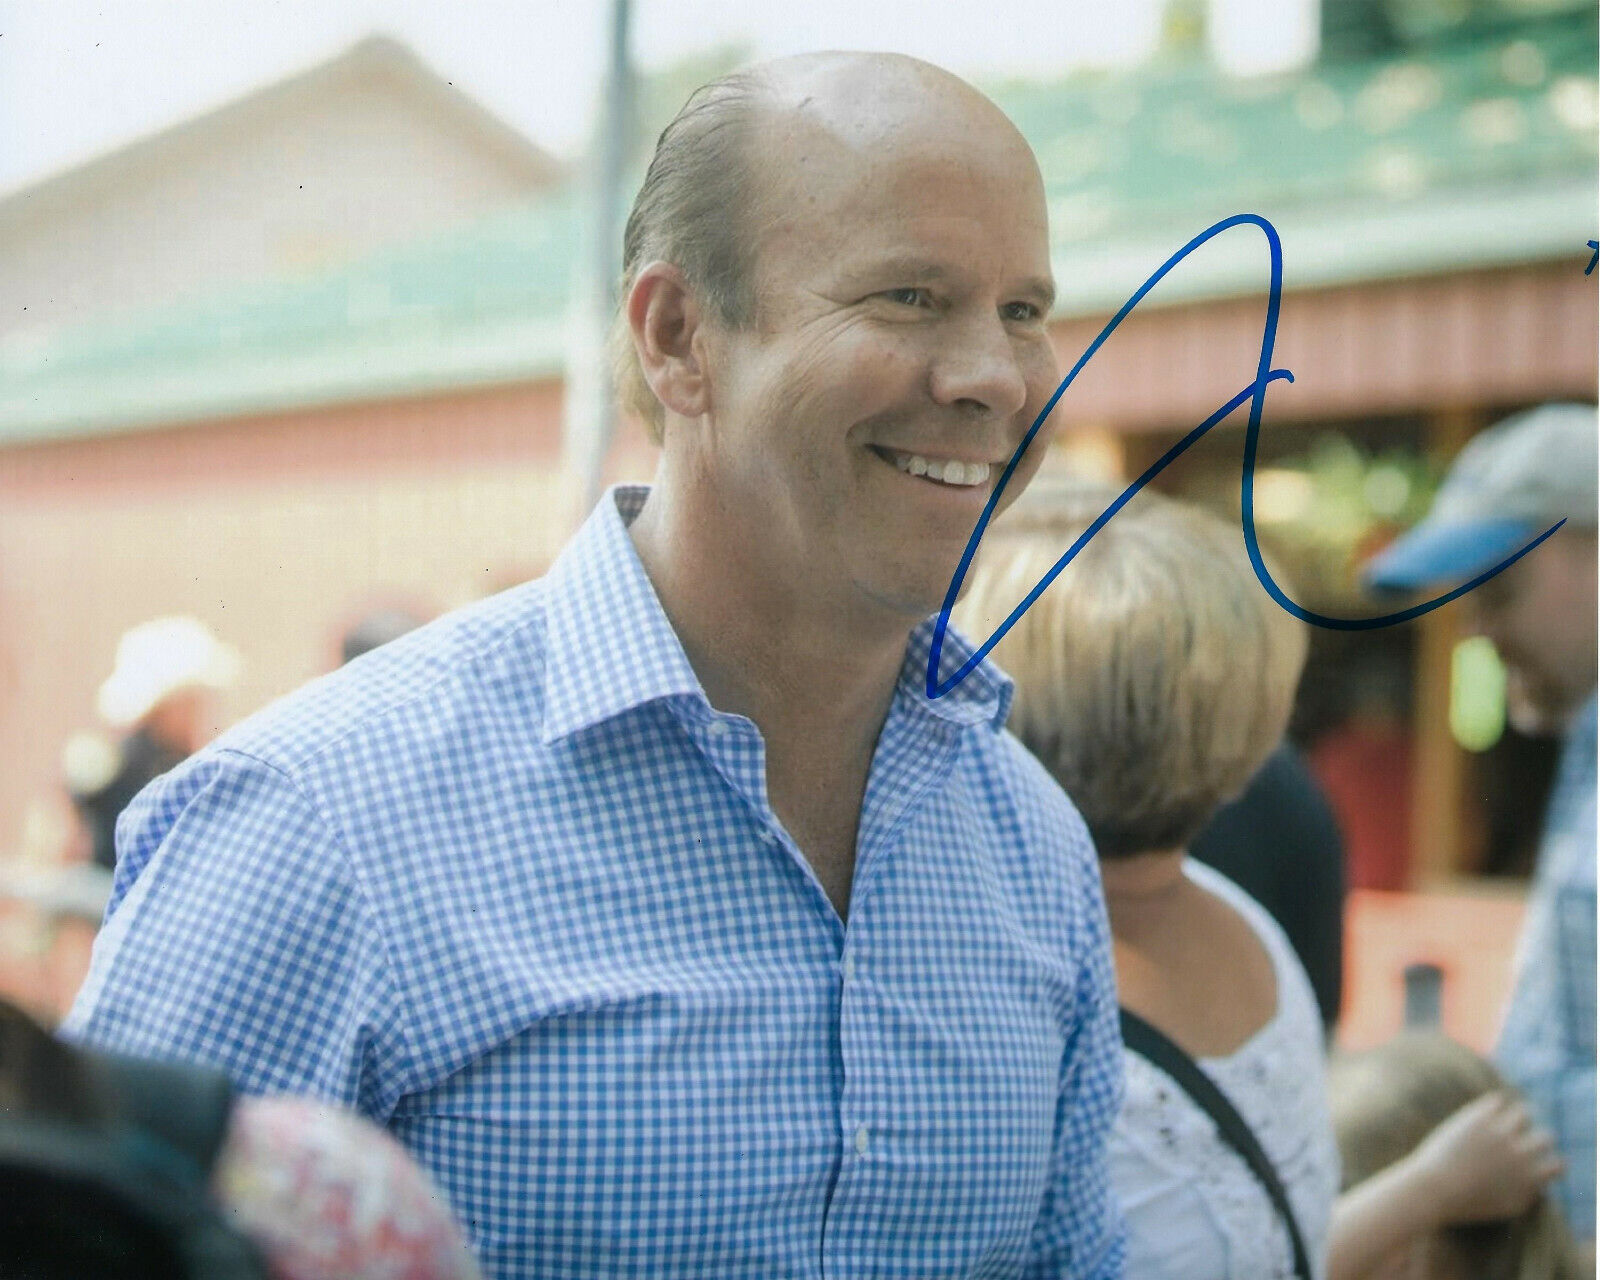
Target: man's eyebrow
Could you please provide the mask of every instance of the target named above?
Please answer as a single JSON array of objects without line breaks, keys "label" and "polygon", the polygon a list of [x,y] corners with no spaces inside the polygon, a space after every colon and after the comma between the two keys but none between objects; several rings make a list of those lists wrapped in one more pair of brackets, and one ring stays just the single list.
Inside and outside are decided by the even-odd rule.
[{"label": "man's eyebrow", "polygon": [[1021,293],[1037,302],[1044,313],[1048,314],[1054,305],[1055,297],[1055,287],[1051,279],[1044,277],[1033,277],[1023,282]]},{"label": "man's eyebrow", "polygon": [[926,258],[911,254],[896,254],[879,258],[865,265],[863,274],[876,278],[902,277],[928,281],[937,283],[947,281],[952,274],[947,269]]},{"label": "man's eyebrow", "polygon": [[[916,255],[893,255],[878,260],[870,265],[864,273],[874,279],[899,277],[933,283],[945,283],[953,276],[949,270],[930,260]],[[1055,286],[1049,277],[1028,277],[1017,288],[1017,295],[1038,303],[1047,314],[1055,302]]]}]

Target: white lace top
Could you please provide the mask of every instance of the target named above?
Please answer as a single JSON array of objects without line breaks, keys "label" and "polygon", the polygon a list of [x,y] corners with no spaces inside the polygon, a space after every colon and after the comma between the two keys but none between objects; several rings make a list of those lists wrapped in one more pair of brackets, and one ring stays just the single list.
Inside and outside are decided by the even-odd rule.
[{"label": "white lace top", "polygon": [[[1109,1142],[1112,1177],[1129,1227],[1129,1280],[1275,1280],[1294,1276],[1292,1250],[1287,1230],[1255,1176],[1190,1097],[1143,1058],[1126,1052],[1127,1096]],[[1274,1165],[1294,1207],[1316,1277],[1324,1276],[1330,1216],[1341,1173],[1326,1100],[1321,1021],[1308,979],[1283,933],[1265,910],[1218,872],[1191,860],[1184,867],[1191,880],[1234,907],[1249,922],[1271,956],[1277,980],[1277,1008],[1271,1020],[1230,1057],[1199,1059],[1199,1064],[1235,1106]]]}]

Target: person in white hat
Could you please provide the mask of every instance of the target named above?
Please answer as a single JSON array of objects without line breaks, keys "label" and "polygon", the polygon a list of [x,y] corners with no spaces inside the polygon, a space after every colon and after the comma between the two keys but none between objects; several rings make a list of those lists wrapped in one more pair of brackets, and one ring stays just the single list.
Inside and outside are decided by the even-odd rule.
[{"label": "person in white hat", "polygon": [[1426,519],[1371,561],[1365,577],[1374,588],[1397,590],[1449,587],[1471,581],[1564,520],[1557,532],[1510,567],[1464,596],[1476,629],[1492,640],[1507,668],[1507,713],[1521,732],[1564,736],[1561,760],[1546,811],[1513,994],[1496,1055],[1503,1070],[1528,1096],[1541,1120],[1555,1132],[1568,1171],[1556,1190],[1576,1235],[1593,1243],[1595,1233],[1596,1105],[1596,512],[1600,432],[1594,405],[1549,403],[1506,420],[1472,440],[1451,468]]},{"label": "person in white hat", "polygon": [[115,863],[115,824],[122,810],[147,783],[176,766],[208,741],[215,723],[215,695],[235,682],[242,662],[235,649],[219,641],[204,623],[187,615],[152,619],[127,630],[118,643],[114,670],[98,691],[97,709],[108,726],[125,734],[119,745],[112,746],[97,735],[73,735],[62,756],[68,790],[90,833],[94,862],[109,869]]}]

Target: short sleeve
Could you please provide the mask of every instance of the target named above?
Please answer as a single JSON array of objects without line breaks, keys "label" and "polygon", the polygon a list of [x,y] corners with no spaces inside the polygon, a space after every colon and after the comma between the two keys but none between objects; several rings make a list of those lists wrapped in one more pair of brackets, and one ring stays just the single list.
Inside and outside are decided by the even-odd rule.
[{"label": "short sleeve", "polygon": [[120,862],[111,905],[94,949],[89,975],[61,1031],[70,1039],[120,1052],[220,1066],[246,1093],[300,1093],[338,1102],[382,1121],[406,1088],[409,1057],[400,1000],[380,926],[329,823],[300,786],[283,772],[253,757],[232,751],[205,752],[145,790],[119,823]]}]

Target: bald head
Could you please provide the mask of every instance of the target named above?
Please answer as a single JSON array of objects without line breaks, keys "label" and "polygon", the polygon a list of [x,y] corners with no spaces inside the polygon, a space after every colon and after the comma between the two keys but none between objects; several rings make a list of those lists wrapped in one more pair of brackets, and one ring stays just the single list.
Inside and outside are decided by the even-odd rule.
[{"label": "bald head", "polygon": [[662,135],[625,229],[621,294],[624,306],[611,335],[613,367],[622,402],[646,421],[659,441],[664,413],[640,374],[624,303],[640,268],[652,261],[668,261],[680,269],[710,315],[725,326],[744,327],[756,318],[757,260],[764,234],[819,207],[819,188],[832,188],[835,205],[854,186],[869,188],[880,166],[922,153],[932,160],[958,153],[992,156],[1011,175],[1021,163],[1042,199],[1036,163],[1026,142],[1000,109],[959,77],[921,60],[898,54],[826,52],[777,59],[721,78],[697,90]]},{"label": "bald head", "polygon": [[975,129],[988,130],[997,145],[1016,147],[1031,157],[1025,141],[1000,109],[971,85],[944,69],[902,54],[829,52],[798,55],[761,64],[750,71],[763,87],[764,125],[780,133],[787,128],[808,126],[853,149],[891,144],[905,145]]}]

